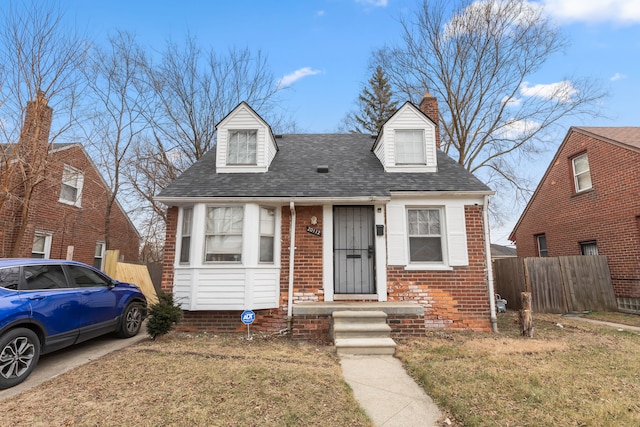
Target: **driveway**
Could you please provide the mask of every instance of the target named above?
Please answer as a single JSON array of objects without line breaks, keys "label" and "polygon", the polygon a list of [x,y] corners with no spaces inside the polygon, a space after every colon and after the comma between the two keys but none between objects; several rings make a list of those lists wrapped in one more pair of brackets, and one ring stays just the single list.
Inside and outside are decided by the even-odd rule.
[{"label": "driveway", "polygon": [[149,335],[146,332],[146,322],[142,328],[139,334],[134,337],[127,339],[116,338],[115,334],[111,335],[107,335],[45,355],[41,356],[38,364],[29,377],[22,383],[14,387],[4,390],[0,390],[0,401],[16,395],[81,365],[88,363],[114,351],[124,348],[145,339],[149,339]]}]

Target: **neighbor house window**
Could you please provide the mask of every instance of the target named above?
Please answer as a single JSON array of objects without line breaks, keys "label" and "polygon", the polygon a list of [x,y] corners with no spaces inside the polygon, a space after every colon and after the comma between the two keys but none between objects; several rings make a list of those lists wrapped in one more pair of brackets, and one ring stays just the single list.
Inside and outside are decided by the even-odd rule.
[{"label": "neighbor house window", "polygon": [[190,257],[190,247],[192,224],[193,212],[193,208],[183,208],[182,227],[181,232],[180,263],[189,263]]},{"label": "neighbor house window", "polygon": [[396,164],[400,165],[405,164],[409,165],[414,164],[425,164],[425,152],[424,131],[420,130],[395,130],[395,146]]},{"label": "neighbor house window", "polygon": [[39,232],[34,233],[34,238],[32,248],[32,258],[50,259],[51,239],[51,235]]},{"label": "neighbor house window", "polygon": [[537,247],[538,251],[538,256],[543,257],[547,257],[548,255],[547,243],[545,234],[541,234],[536,236]]},{"label": "neighbor house window", "polygon": [[207,210],[206,220],[205,243],[205,261],[212,262],[240,262],[241,260],[243,238],[242,237],[244,211],[242,207],[209,207]]},{"label": "neighbor house window", "polygon": [[93,266],[98,269],[102,270],[103,266],[103,262],[106,245],[105,242],[96,242],[96,246],[95,248]]},{"label": "neighbor house window", "polygon": [[581,253],[583,255],[598,255],[598,250],[597,246],[596,241],[588,241],[586,242],[582,242],[580,243]]},{"label": "neighbor house window", "polygon": [[257,135],[257,130],[245,130],[241,131],[229,131],[228,147],[227,160],[227,164],[250,165],[256,165],[256,159]]},{"label": "neighbor house window", "polygon": [[262,207],[260,209],[260,251],[259,262],[274,262],[274,247],[275,225],[275,209]]},{"label": "neighbor house window", "polygon": [[68,204],[80,207],[81,205],[82,190],[84,178],[83,172],[68,165],[64,165],[60,197],[59,201]]},{"label": "neighbor house window", "polygon": [[441,209],[408,209],[408,218],[410,257],[410,262],[443,262],[442,247]]},{"label": "neighbor house window", "polygon": [[574,182],[576,192],[580,192],[592,188],[592,183],[590,174],[590,170],[588,158],[586,153],[572,159]]}]

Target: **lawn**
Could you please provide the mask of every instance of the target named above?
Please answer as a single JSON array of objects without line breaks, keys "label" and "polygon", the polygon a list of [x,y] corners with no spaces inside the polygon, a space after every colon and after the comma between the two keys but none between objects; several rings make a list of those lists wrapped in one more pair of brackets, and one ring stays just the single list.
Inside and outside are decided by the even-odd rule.
[{"label": "lawn", "polygon": [[[478,426],[640,426],[640,370],[639,366],[640,334],[555,315],[534,315],[534,339],[519,337],[518,325],[513,321],[515,313],[499,314],[499,334],[485,334],[441,331],[429,333],[427,339],[402,342],[396,354],[426,391],[457,425]],[[616,322],[624,315],[615,314],[604,316],[586,316]],[[638,316],[627,319],[627,323],[634,323]]]},{"label": "lawn", "polygon": [[144,341],[73,370],[24,393],[0,403],[0,426],[303,426],[372,426],[371,422],[356,402],[347,384],[343,381],[338,360],[331,348],[320,347],[279,338],[245,340],[246,336],[216,336],[209,334],[173,333],[156,341]]},{"label": "lawn", "polygon": [[[342,376],[333,347],[322,347],[278,337],[217,336],[212,334],[172,333],[155,341],[144,341],[76,369],[1,403],[0,408],[0,426],[301,426],[372,426],[371,422],[358,405]],[[638,363],[640,352],[640,334],[555,315],[534,315],[534,339],[521,338],[512,312],[499,315],[499,334],[443,331],[429,332],[425,339],[399,342],[396,354],[418,382],[457,426],[640,426],[640,371]],[[591,314],[586,317],[620,322],[621,314],[601,315]],[[633,323],[639,318],[627,317],[627,323]]]}]

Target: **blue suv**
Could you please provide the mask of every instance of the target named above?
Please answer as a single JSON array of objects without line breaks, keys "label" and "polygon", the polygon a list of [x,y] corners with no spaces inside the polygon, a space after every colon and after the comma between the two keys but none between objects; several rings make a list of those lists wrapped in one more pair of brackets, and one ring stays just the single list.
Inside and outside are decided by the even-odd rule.
[{"label": "blue suv", "polygon": [[137,286],[116,281],[93,267],[72,261],[33,259],[0,259],[0,389],[5,389],[23,382],[35,367],[41,355],[106,334],[115,333],[124,338],[135,336],[139,331],[147,309],[146,298]]}]

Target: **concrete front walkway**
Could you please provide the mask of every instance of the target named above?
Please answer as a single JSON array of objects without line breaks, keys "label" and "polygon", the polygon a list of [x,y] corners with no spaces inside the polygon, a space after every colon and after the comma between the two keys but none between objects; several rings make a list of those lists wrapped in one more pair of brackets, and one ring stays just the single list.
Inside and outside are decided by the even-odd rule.
[{"label": "concrete front walkway", "polygon": [[391,427],[395,426],[410,427],[415,426],[426,427],[439,426],[438,420],[442,417],[441,412],[428,395],[415,382],[406,372],[399,360],[390,355],[340,355],[340,362],[344,378],[352,389],[355,397],[377,427]]}]

